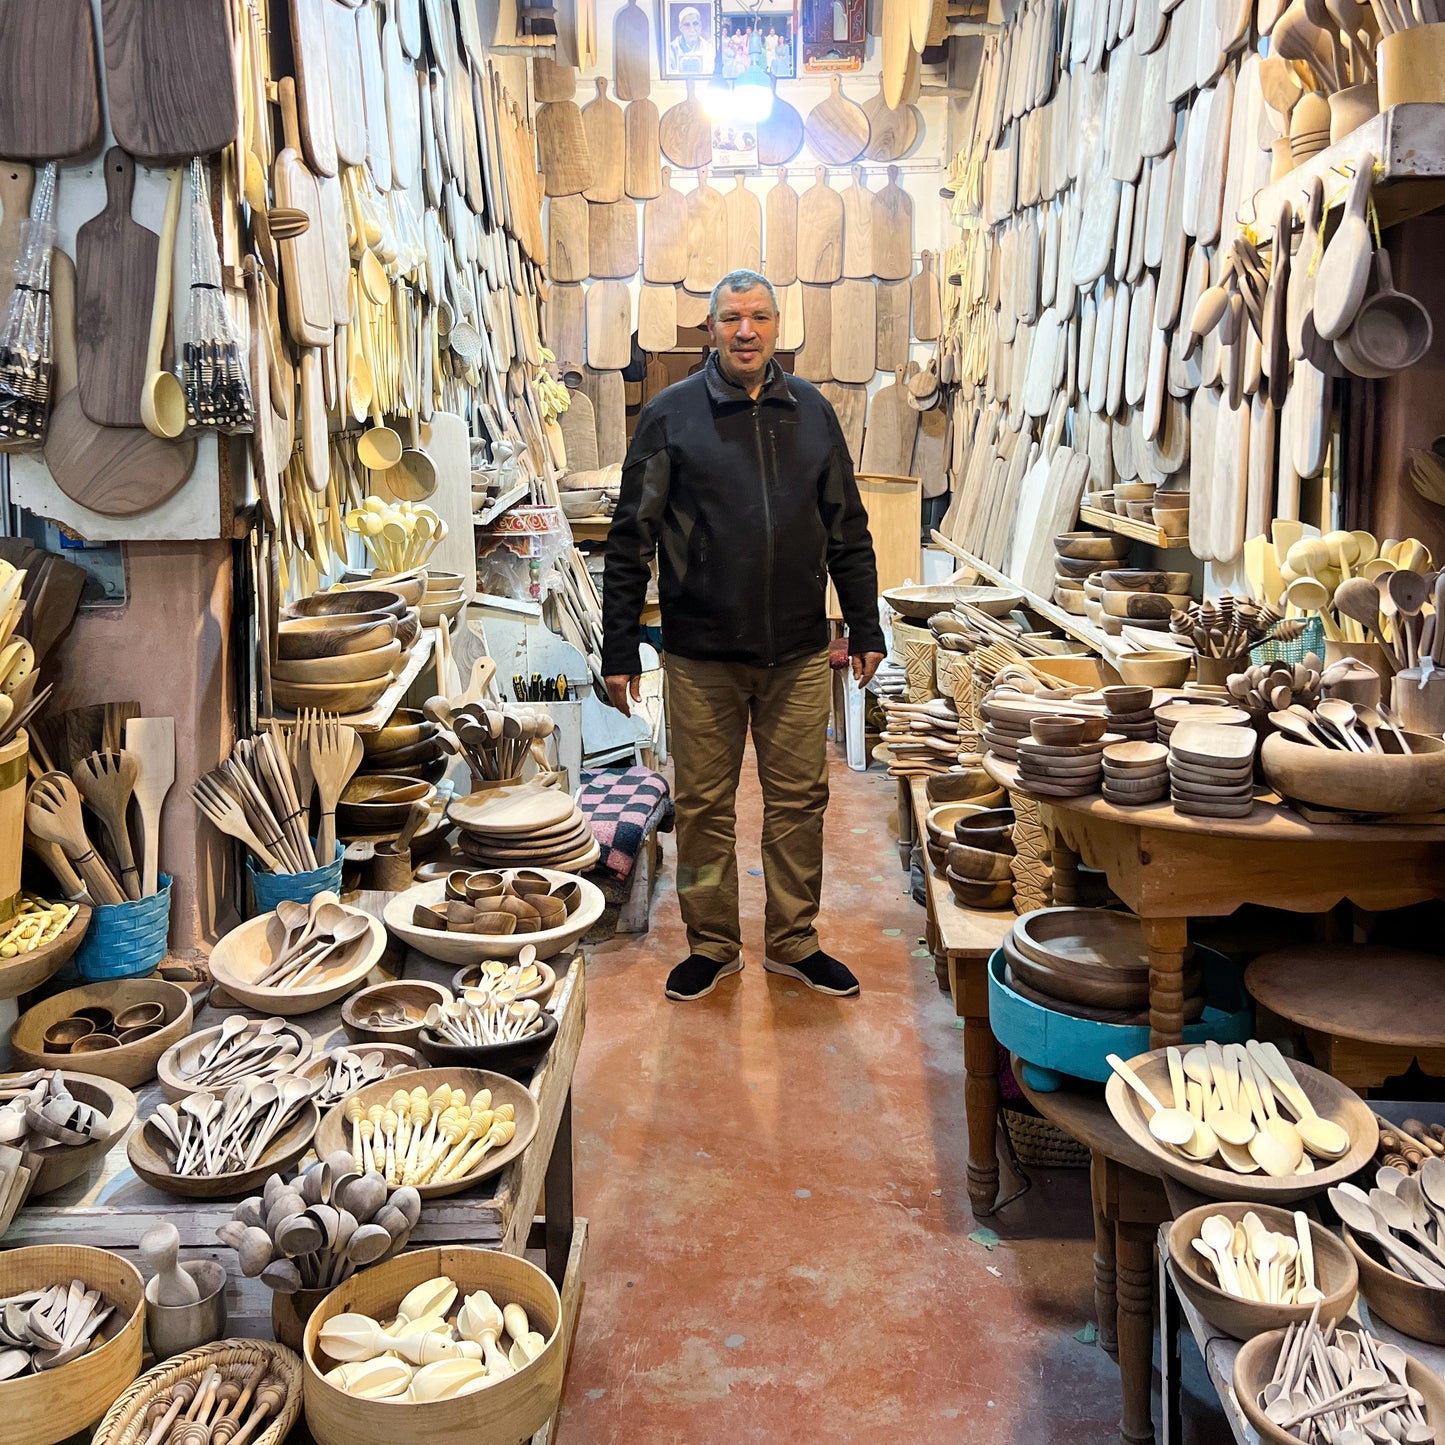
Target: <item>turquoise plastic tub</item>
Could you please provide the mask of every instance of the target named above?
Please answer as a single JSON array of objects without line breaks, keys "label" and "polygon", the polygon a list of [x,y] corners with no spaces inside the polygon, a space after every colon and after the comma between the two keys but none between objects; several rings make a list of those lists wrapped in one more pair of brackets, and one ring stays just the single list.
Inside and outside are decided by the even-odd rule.
[{"label": "turquoise plastic tub", "polygon": [[251,917],[274,911],[278,902],[283,900],[307,903],[317,894],[323,891],[340,892],[345,845],[337,840],[334,862],[312,870],[297,874],[274,874],[257,869],[253,859],[248,855],[246,865],[255,905]]},{"label": "turquoise plastic tub", "polygon": [[171,877],[161,872],[156,894],[150,897],[94,907],[89,929],[61,978],[73,967],[76,979],[84,983],[143,976],[154,972],[166,956],[171,898]]}]

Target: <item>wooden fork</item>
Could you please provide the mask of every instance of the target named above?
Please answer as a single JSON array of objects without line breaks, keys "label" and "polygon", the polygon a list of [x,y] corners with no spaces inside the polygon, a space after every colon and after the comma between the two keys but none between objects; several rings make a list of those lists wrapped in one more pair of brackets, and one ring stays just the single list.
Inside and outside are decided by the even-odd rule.
[{"label": "wooden fork", "polygon": [[85,831],[80,796],[72,780],[63,773],[55,772],[44,775],[32,785],[26,807],[26,823],[38,838],[57,844],[84,878],[92,898],[101,903],[114,904],[125,902],[126,898],[108,867],[96,852]]},{"label": "wooden fork", "polygon": [[212,772],[197,779],[191,788],[192,797],[200,808],[219,830],[243,842],[269,871],[276,873],[285,871],[271,852],[253,830],[241,805]]}]

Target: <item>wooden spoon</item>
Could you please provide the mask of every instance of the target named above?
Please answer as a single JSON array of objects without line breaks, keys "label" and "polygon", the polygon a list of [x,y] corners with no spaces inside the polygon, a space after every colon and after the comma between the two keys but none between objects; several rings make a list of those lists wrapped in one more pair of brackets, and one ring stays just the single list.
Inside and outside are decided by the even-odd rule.
[{"label": "wooden spoon", "polygon": [[1108,1054],[1106,1058],[1114,1072],[1147,1103],[1152,1110],[1148,1123],[1150,1134],[1161,1142],[1177,1148],[1189,1143],[1195,1133],[1195,1121],[1182,1107],[1165,1108],[1129,1065],[1116,1054]]},{"label": "wooden spoon", "polygon": [[138,762],[138,772],[134,794],[141,818],[143,854],[141,881],[141,896],[153,896],[158,890],[158,854],[162,806],[175,778],[175,738],[174,717],[128,718],[125,727],[125,748]]},{"label": "wooden spoon", "polygon": [[1316,330],[1325,340],[1333,340],[1344,334],[1354,320],[1365,297],[1373,249],[1365,212],[1373,184],[1375,156],[1367,152],[1356,159],[1354,175],[1347,193],[1342,218],[1322,257],[1316,276],[1313,311]]},{"label": "wooden spoon", "polygon": [[162,356],[171,301],[173,265],[181,196],[182,170],[174,167],[168,173],[168,191],[158,250],[156,276],[147,357],[147,373],[140,400],[142,421],[149,432],[163,440],[181,437],[187,425],[187,408],[184,390],[175,374],[162,369]]},{"label": "wooden spoon", "polygon": [[139,773],[139,760],[133,755],[122,750],[117,752],[98,751],[79,761],[72,770],[72,779],[83,799],[100,818],[109,836],[120,867],[120,881],[128,897],[133,900],[141,897],[140,875],[136,866],[127,825],[127,812]]}]

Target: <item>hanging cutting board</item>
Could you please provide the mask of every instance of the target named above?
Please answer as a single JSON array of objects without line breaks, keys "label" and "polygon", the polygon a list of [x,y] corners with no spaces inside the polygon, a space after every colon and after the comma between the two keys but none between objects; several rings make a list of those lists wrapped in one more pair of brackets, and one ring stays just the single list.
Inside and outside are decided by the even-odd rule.
[{"label": "hanging cutting board", "polygon": [[650,92],[650,29],[647,14],[635,0],[630,0],[615,15],[613,36],[615,89],[618,99],[629,102],[647,98]]},{"label": "hanging cutting board", "polygon": [[659,141],[663,155],[676,167],[692,170],[700,169],[710,164],[712,153],[712,129],[701,102],[694,93],[694,82],[686,81],[686,98],[662,114],[659,129]]},{"label": "hanging cutting board", "polygon": [[577,82],[577,71],[573,65],[560,64],[549,58],[540,55],[534,57],[532,63],[535,98],[538,104],[574,101]]},{"label": "hanging cutting board", "polygon": [[352,268],[348,245],[348,237],[342,183],[339,176],[323,177],[318,182],[318,203],[321,215],[323,244],[334,326],[344,326],[350,321],[351,305],[349,290]]},{"label": "hanging cutting board", "polygon": [[415,69],[404,53],[393,6],[391,2],[380,36],[384,72],[388,129],[390,137],[393,185],[405,189],[417,186],[420,174],[420,124]]},{"label": "hanging cutting board", "polygon": [[912,275],[913,243],[913,201],[898,183],[899,169],[891,164],[888,168],[888,184],[874,196],[873,225],[873,274],[884,280],[906,280]]},{"label": "hanging cutting board", "polygon": [[303,152],[309,168],[317,175],[331,176],[337,174],[339,164],[334,125],[334,111],[326,32],[326,8],[331,0],[289,0],[290,24]]},{"label": "hanging cutting board", "polygon": [[7,0],[0,8],[0,157],[30,161],[68,160],[90,154],[99,142],[101,130],[94,24],[89,0]]},{"label": "hanging cutting board", "polygon": [[846,279],[872,278],[874,245],[873,226],[874,195],[868,190],[864,168],[856,165],[852,171],[852,182],[841,194],[843,205],[843,250],[842,273]]},{"label": "hanging cutting board", "polygon": [[908,403],[904,372],[901,368],[894,371],[894,380],[877,391],[869,403],[860,471],[872,475],[899,476],[908,474],[919,416]]},{"label": "hanging cutting board", "polygon": [[803,284],[795,281],[779,291],[780,321],[779,328],[778,351],[796,351],[804,344],[803,313]]},{"label": "hanging cutting board", "polygon": [[623,109],[607,95],[608,83],[605,78],[597,77],[596,82],[596,97],[582,108],[581,114],[591,166],[590,183],[584,192],[591,202],[612,203],[623,198],[626,158],[626,130]]},{"label": "hanging cutting board", "polygon": [[935,406],[919,414],[919,421],[909,475],[921,478],[924,498],[941,496],[949,490],[947,466],[951,426],[951,413],[944,406]]},{"label": "hanging cutting board", "polygon": [[1149,193],[1145,219],[1143,250],[1144,264],[1152,269],[1160,267],[1164,251],[1164,233],[1168,210],[1175,154],[1173,150],[1149,163]]},{"label": "hanging cutting board", "polygon": [[466,596],[470,599],[476,592],[476,544],[472,521],[470,438],[466,418],[454,412],[434,409],[429,420],[420,426],[421,445],[434,462],[437,486],[425,503],[437,513],[445,527],[444,535],[431,554],[430,561],[436,568],[459,573]]},{"label": "hanging cutting board", "polygon": [[631,297],[625,282],[614,280],[595,280],[587,289],[586,304],[586,358],[588,366],[596,370],[620,370],[628,365],[631,355]]},{"label": "hanging cutting board", "polygon": [[[355,13],[362,78],[362,98],[367,137],[367,164],[376,187],[383,192],[391,190],[392,181],[390,141],[386,107],[386,80],[381,48],[378,9],[369,4]],[[452,86],[453,96],[460,87]]]},{"label": "hanging cutting board", "polygon": [[35,172],[31,166],[18,162],[0,163],[0,316],[5,316],[14,286],[16,263],[20,255],[22,226],[27,222]]},{"label": "hanging cutting board", "polygon": [[548,343],[560,366],[580,366],[585,356],[585,291],[581,285],[553,284],[549,289],[547,301],[546,328]]},{"label": "hanging cutting board", "polygon": [[326,59],[332,107],[332,120],[337,160],[342,165],[359,165],[365,163],[367,154],[366,120],[356,12],[342,0],[321,0]]},{"label": "hanging cutting board", "polygon": [[574,102],[566,101],[544,104],[538,109],[535,120],[540,166],[544,180],[544,194],[549,197],[580,195],[588,189],[592,173],[590,152],[581,112]]},{"label": "hanging cutting board", "polygon": [[625,385],[619,370],[598,371],[589,367],[584,371],[583,385],[592,402],[597,424],[598,466],[621,465],[627,451]]},{"label": "hanging cutting board", "polygon": [[105,516],[128,517],[151,510],[171,497],[190,476],[196,458],[196,442],[188,435],[171,442],[154,436],[143,427],[127,428],[102,427],[90,421],[81,408],[77,386],[75,278],[71,259],[58,248],[53,252],[51,267],[52,334],[55,402],[45,434],[44,459],[59,489],[77,503]]},{"label": "hanging cutting board", "polygon": [[815,169],[815,184],[800,196],[798,206],[798,275],[800,280],[812,284],[830,284],[841,279],[844,219],[842,197],[827,185],[826,170],[820,166]]},{"label": "hanging cutting board", "polygon": [[1222,204],[1230,147],[1230,134],[1235,90],[1232,76],[1226,72],[1215,85],[1209,113],[1209,123],[1205,136],[1204,157],[1199,176],[1199,191],[1193,217],[1195,228],[1193,233],[1200,244],[1213,245],[1220,237]]},{"label": "hanging cutting board", "polygon": [[580,194],[553,198],[547,202],[548,258],[548,276],[555,283],[573,283],[585,281],[589,274],[589,203]]},{"label": "hanging cutting board", "polygon": [[648,98],[633,100],[626,108],[624,115],[625,149],[624,188],[626,195],[634,200],[649,200],[657,196],[661,189],[661,154],[658,136],[659,116],[655,104]]},{"label": "hanging cutting board", "polygon": [[734,178],[734,188],[723,195],[726,227],[725,271],[742,269],[760,272],[762,263],[762,233],[763,223],[762,202],[747,188],[744,174],[738,171]]},{"label": "hanging cutting board", "polygon": [[708,292],[694,293],[680,286],[676,287],[677,299],[678,323],[680,329],[701,328],[705,327],[709,309],[710,296]]},{"label": "hanging cutting board", "polygon": [[801,284],[803,343],[795,352],[795,374],[810,382],[821,383],[833,379],[831,348],[831,286]]},{"label": "hanging cutting board", "polygon": [[869,125],[870,137],[865,153],[868,159],[881,162],[897,161],[907,155],[917,141],[922,125],[915,106],[904,104],[894,109],[888,105],[881,74],[878,92],[861,106]]},{"label": "hanging cutting board", "polygon": [[624,199],[610,204],[588,203],[588,252],[590,260],[590,274],[593,278],[627,280],[637,273],[639,261],[637,224],[638,214],[635,203]]},{"label": "hanging cutting board", "polygon": [[647,202],[643,210],[643,278],[646,282],[676,284],[684,280],[687,265],[686,202],[684,195],[671,187],[671,168],[663,167],[661,171],[661,188],[657,197]]},{"label": "hanging cutting board", "polygon": [[1249,463],[1243,537],[1248,538],[1268,533],[1270,523],[1273,519],[1276,413],[1273,403],[1262,395],[1256,394],[1251,403]]},{"label": "hanging cutting board", "polygon": [[638,342],[645,352],[670,351],[677,343],[677,294],[674,285],[644,285],[640,288],[638,303]]},{"label": "hanging cutting board", "polygon": [[1122,190],[1121,183],[1096,173],[1089,184],[1084,198],[1082,213],[1076,235],[1072,276],[1074,283],[1081,287],[1089,286],[1107,271],[1112,256]]},{"label": "hanging cutting board", "polygon": [[1201,386],[1194,396],[1191,409],[1190,508],[1189,543],[1192,553],[1204,560],[1213,560],[1212,541],[1213,522],[1212,509],[1217,503],[1214,492],[1216,446],[1220,427],[1221,395],[1216,389]]},{"label": "hanging cutting board", "polygon": [[569,407],[558,415],[558,426],[562,434],[566,457],[566,472],[585,472],[598,470],[598,444],[595,412],[590,397],[581,388],[570,391]]},{"label": "hanging cutting board", "polygon": [[726,271],[726,209],[721,194],[708,184],[708,171],[704,168],[699,170],[697,187],[686,196],[686,229],[687,263],[684,284],[688,290],[701,293],[710,292]]},{"label": "hanging cutting board", "polygon": [[850,165],[862,156],[870,140],[869,120],[861,108],[843,94],[838,75],[829,77],[830,95],[810,112],[805,121],[805,131],[809,148],[824,165],[838,166]]},{"label": "hanging cutting board", "polygon": [[1182,222],[1187,153],[1181,140],[1181,149],[1176,150],[1171,171],[1166,212],[1162,228],[1162,254],[1159,268],[1156,295],[1155,326],[1172,331],[1179,316],[1188,242]]},{"label": "hanging cutting board", "polygon": [[863,385],[872,381],[876,367],[876,297],[873,281],[844,279],[831,288],[831,358],[834,380]]},{"label": "hanging cutting board", "polygon": [[299,128],[295,108],[294,81],[283,77],[278,87],[283,119],[284,146],[273,163],[273,188],[276,205],[300,210],[308,217],[308,226],[296,236],[280,240],[277,245],[285,289],[285,311],[288,334],[296,345],[304,347],[330,346],[335,330],[319,195],[315,180],[304,164],[299,151]]},{"label": "hanging cutting board", "polygon": [[853,466],[857,468],[860,463],[867,411],[867,386],[846,384],[837,380],[820,384],[820,390],[833,408],[843,434]]},{"label": "hanging cutting board", "polygon": [[76,240],[76,341],[78,353],[80,402],[87,417],[97,424],[116,427],[141,427],[140,397],[146,374],[146,357],[159,237],[131,218],[135,176],[134,161],[118,147],[107,152],[104,163],[107,198],[105,209],[78,229]]},{"label": "hanging cutting board", "polygon": [[763,166],[785,165],[794,159],[802,148],[804,137],[804,125],[802,117],[793,106],[777,94],[776,80],[773,80],[773,105],[769,116],[757,125],[758,163]]},{"label": "hanging cutting board", "polygon": [[891,107],[899,107],[903,102],[910,56],[913,50],[911,32],[910,0],[882,0],[881,39],[881,73],[887,101]]},{"label": "hanging cutting board", "polygon": [[798,196],[788,182],[786,168],[779,168],[777,184],[768,192],[764,203],[765,215],[764,234],[766,239],[765,274],[777,289],[791,286],[797,280]]},{"label": "hanging cutting board", "polygon": [[877,322],[876,363],[878,370],[893,371],[907,364],[909,357],[910,289],[906,282],[876,282],[876,316]]},{"label": "hanging cutting board", "polygon": [[237,132],[236,86],[233,71],[231,11],[225,0],[101,0],[108,111],[116,142],[141,163],[152,164],[214,154],[233,142]]},{"label": "hanging cutting board", "polygon": [[1151,338],[1153,333],[1153,316],[1155,301],[1155,282],[1152,275],[1147,275],[1131,291],[1124,369],[1123,392],[1125,401],[1130,407],[1137,406],[1143,401],[1147,385]]}]

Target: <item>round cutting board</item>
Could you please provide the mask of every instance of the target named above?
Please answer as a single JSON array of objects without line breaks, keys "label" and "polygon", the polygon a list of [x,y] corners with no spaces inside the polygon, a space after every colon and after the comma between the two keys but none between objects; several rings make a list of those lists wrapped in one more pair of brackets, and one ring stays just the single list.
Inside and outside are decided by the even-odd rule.
[{"label": "round cutting board", "polygon": [[520,784],[477,793],[453,802],[448,810],[451,820],[463,829],[475,828],[490,834],[528,834],[569,821],[575,810],[573,799],[564,790]]}]

